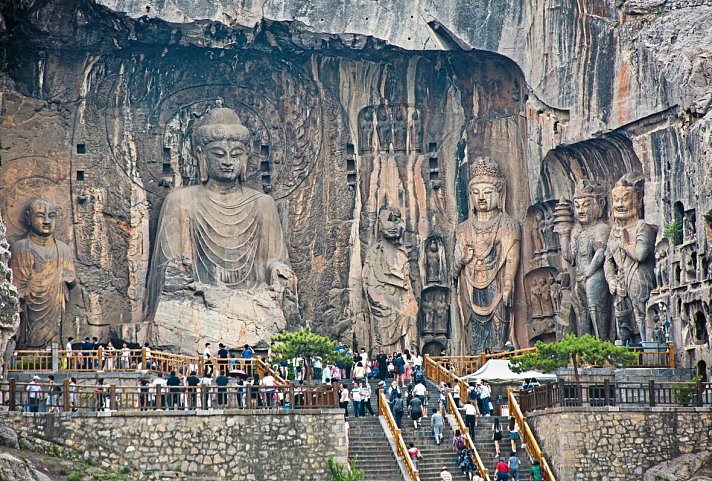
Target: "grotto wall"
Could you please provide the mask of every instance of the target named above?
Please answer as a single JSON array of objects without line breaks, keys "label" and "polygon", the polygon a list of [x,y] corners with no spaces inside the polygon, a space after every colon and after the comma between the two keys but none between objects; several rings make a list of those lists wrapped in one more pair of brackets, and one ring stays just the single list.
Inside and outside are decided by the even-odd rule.
[{"label": "grotto wall", "polygon": [[514,280],[511,335],[518,345],[557,336],[557,327],[575,322],[552,300],[533,318],[531,285],[550,285],[571,268],[561,254],[561,233],[555,228],[556,206],[574,196],[576,183],[585,178],[603,181],[607,192],[624,173],[639,172],[646,177],[643,215],[647,223],[658,226],[656,244],[662,245],[667,227],[687,217],[687,240],[667,253],[673,280],[676,261],[698,264],[666,291],[661,284],[648,301],[648,318],[670,318],[668,334],[682,349],[683,361],[694,364],[709,354],[709,342],[700,331],[709,324],[710,173],[712,6],[703,0],[631,1],[385,2],[141,2],[130,0],[18,1],[3,6],[4,32],[0,178],[4,216],[11,241],[25,234],[21,218],[27,200],[41,192],[59,204],[58,238],[74,247],[79,287],[71,291],[66,312],[70,332],[120,336],[140,341],[145,332],[146,279],[161,204],[169,191],[196,182],[197,170],[188,135],[194,119],[220,104],[236,110],[254,136],[246,184],[275,198],[293,269],[299,281],[299,313],[289,320],[291,327],[308,323],[320,331],[366,345],[373,339],[374,311],[363,281],[369,252],[380,240],[378,220],[382,207],[397,208],[404,224],[398,241],[408,261],[397,261],[404,288],[416,299],[417,310],[392,314],[416,326],[418,346],[437,353],[442,346],[465,352],[469,347],[450,343],[464,336],[452,275],[455,226],[469,217],[468,184],[475,158],[488,156],[497,160],[506,180],[506,213],[522,225],[520,262]]}]

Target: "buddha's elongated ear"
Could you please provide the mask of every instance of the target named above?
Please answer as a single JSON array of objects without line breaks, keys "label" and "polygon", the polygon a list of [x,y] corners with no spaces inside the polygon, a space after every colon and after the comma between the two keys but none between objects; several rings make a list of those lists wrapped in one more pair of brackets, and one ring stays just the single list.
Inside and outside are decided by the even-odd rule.
[{"label": "buddha's elongated ear", "polygon": [[194,150],[194,152],[198,162],[198,167],[199,179],[201,183],[205,183],[208,179],[207,168],[207,153],[202,146],[197,146]]}]

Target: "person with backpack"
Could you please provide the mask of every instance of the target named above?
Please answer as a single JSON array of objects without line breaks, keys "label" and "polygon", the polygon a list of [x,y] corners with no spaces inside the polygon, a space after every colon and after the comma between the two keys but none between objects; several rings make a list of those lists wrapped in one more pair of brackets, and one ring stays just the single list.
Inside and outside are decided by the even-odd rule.
[{"label": "person with backpack", "polygon": [[502,428],[498,417],[495,417],[492,429],[493,431],[493,440],[495,445],[496,453],[496,457],[500,457],[500,446],[502,438]]},{"label": "person with backpack", "polygon": [[457,454],[458,458],[462,457],[462,453],[466,447],[465,437],[459,429],[455,431],[452,443],[453,447]]},{"label": "person with backpack", "polygon": [[393,413],[397,427],[402,430],[402,418],[405,411],[405,403],[399,391],[395,391],[395,398],[393,404]]},{"label": "person with backpack", "polygon": [[414,428],[417,432],[420,422],[423,417],[423,403],[420,397],[414,396],[411,400],[408,407],[408,411],[413,422]]}]

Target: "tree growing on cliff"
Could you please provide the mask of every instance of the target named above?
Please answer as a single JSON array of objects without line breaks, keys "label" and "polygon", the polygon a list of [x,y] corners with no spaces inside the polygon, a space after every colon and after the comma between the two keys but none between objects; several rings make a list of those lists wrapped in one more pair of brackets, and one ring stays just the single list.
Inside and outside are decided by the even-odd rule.
[{"label": "tree growing on cliff", "polygon": [[632,352],[625,347],[619,346],[591,335],[576,336],[575,334],[568,334],[564,339],[550,343],[545,343],[537,340],[535,352],[513,357],[510,361],[510,367],[515,372],[523,372],[531,370],[541,371],[546,373],[551,372],[558,368],[567,367],[572,363],[576,380],[579,381],[579,365],[593,365],[600,366],[607,364],[619,367],[625,367],[634,363],[638,355]]},{"label": "tree growing on cliff", "polygon": [[306,380],[309,382],[311,375],[312,358],[319,357],[322,359],[323,365],[330,364],[348,365],[353,363],[353,359],[341,352],[337,350],[337,342],[325,337],[312,332],[309,327],[306,327],[294,332],[284,332],[270,338],[275,344],[272,350],[274,359],[278,362],[285,362],[291,359],[302,357],[305,361]]}]

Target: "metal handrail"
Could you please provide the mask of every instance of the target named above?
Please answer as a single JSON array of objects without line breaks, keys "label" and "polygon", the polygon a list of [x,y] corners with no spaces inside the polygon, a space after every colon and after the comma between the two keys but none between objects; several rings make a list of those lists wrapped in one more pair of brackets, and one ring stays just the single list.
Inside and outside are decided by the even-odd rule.
[{"label": "metal handrail", "polygon": [[420,481],[419,474],[413,462],[408,453],[400,428],[398,428],[394,418],[390,410],[388,400],[382,390],[379,394],[379,414],[384,417],[395,442],[397,454],[402,458],[411,481]]}]

